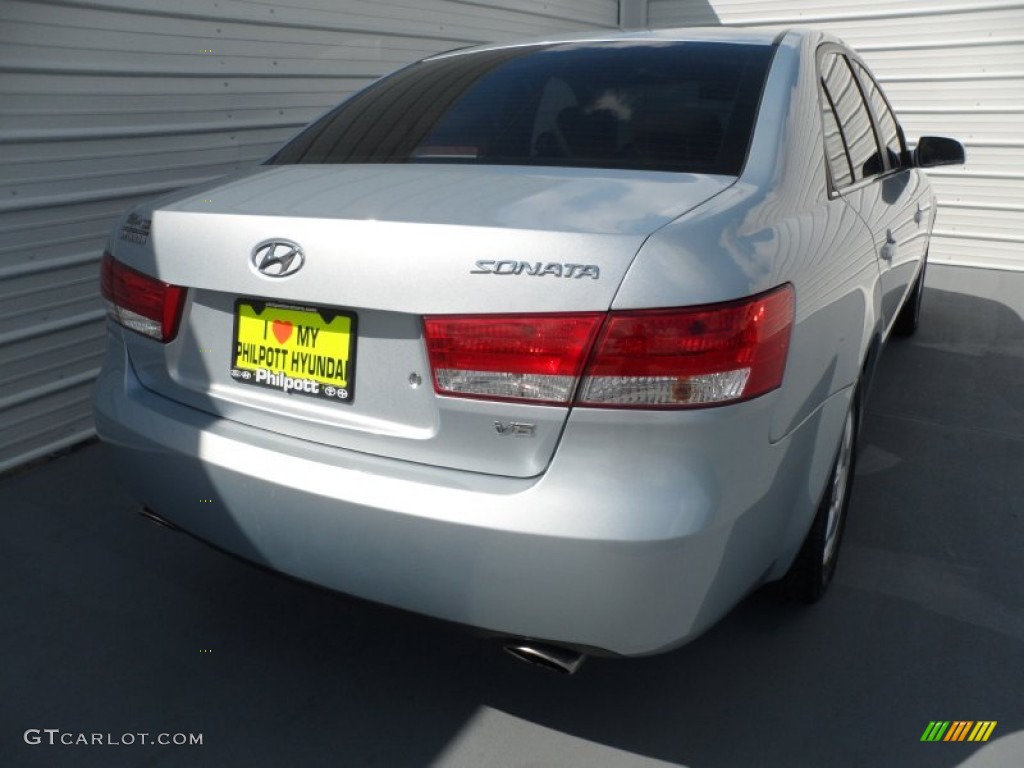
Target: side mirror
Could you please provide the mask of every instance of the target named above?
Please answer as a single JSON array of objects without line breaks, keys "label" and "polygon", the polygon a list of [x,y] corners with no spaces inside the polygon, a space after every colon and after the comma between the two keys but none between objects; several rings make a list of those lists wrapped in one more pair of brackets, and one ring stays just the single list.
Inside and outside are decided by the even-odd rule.
[{"label": "side mirror", "polygon": [[915,165],[922,168],[939,166],[964,164],[965,160],[965,151],[963,145],[958,141],[952,138],[931,136],[924,136],[919,139],[914,154]]}]

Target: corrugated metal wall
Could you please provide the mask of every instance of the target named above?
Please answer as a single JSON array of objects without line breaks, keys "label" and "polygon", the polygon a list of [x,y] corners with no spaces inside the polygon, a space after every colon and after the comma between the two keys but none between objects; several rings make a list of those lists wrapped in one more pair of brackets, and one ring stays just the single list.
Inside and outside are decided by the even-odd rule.
[{"label": "corrugated metal wall", "polygon": [[259,160],[307,121],[370,80],[427,54],[475,43],[564,31],[618,26],[618,0],[289,0],[280,3],[225,0],[0,0],[0,472],[92,435],[89,395],[99,363],[104,330],[97,288],[97,265],[105,238],[117,215],[142,197],[207,180]]},{"label": "corrugated metal wall", "polygon": [[787,0],[649,0],[649,22],[652,27],[722,24],[728,26],[764,25],[813,26],[832,31],[858,50],[876,73],[912,141],[921,135],[952,135],[964,142],[969,159],[965,167],[929,171],[940,205],[929,260],[973,266],[1024,270],[1024,74],[1024,1],[948,0],[825,0],[797,3]]}]

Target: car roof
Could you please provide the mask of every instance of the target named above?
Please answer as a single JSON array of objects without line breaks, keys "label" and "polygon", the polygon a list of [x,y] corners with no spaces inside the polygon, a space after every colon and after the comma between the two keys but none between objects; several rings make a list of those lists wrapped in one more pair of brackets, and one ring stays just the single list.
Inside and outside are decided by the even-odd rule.
[{"label": "car roof", "polygon": [[480,45],[457,49],[427,57],[431,60],[483,51],[511,49],[522,47],[546,47],[564,44],[582,45],[591,44],[597,47],[605,43],[631,42],[642,43],[675,42],[703,42],[772,45],[786,35],[802,37],[822,34],[813,30],[792,29],[784,27],[759,27],[737,28],[715,27],[685,27],[640,31],[619,31],[611,30],[545,37],[511,42]]}]

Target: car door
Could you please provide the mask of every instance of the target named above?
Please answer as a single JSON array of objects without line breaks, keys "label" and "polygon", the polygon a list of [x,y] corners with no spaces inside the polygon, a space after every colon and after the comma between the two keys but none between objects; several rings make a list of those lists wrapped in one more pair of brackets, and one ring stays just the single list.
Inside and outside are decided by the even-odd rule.
[{"label": "car door", "polygon": [[903,132],[878,82],[862,62],[854,58],[849,58],[851,65],[873,114],[876,131],[887,166],[879,181],[883,203],[892,207],[892,227],[889,246],[883,256],[881,277],[883,286],[883,306],[888,324],[893,321],[927,254],[929,235],[935,212],[934,199],[926,177],[922,171],[914,167],[906,147]]},{"label": "car door", "polygon": [[927,182],[920,172],[912,167],[899,126],[879,86],[863,64],[846,49],[829,44],[819,51],[821,99],[832,194],[840,196],[855,209],[871,231],[877,254],[882,295],[882,311],[886,328],[890,327],[918,272],[926,251],[928,229],[933,213]]}]

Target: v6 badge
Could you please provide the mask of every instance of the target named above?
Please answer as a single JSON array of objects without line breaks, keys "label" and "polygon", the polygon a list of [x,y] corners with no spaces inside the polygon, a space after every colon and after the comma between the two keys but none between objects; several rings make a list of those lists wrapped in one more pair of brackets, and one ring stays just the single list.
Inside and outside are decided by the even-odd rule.
[{"label": "v6 badge", "polygon": [[499,435],[522,437],[534,437],[537,425],[528,423],[494,421],[494,427]]}]

